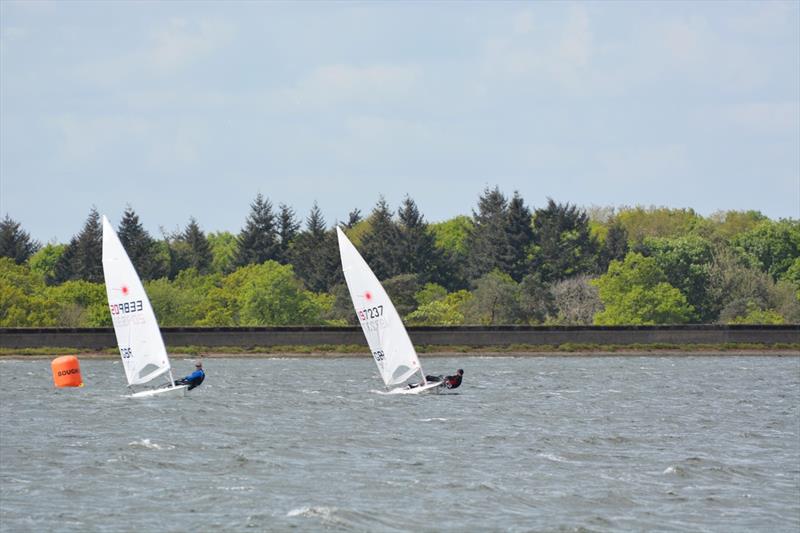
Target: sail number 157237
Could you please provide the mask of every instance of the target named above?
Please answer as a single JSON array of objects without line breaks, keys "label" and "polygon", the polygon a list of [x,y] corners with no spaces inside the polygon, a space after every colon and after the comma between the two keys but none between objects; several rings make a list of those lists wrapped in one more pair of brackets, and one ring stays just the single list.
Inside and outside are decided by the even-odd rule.
[{"label": "sail number 157237", "polygon": [[365,321],[377,318],[383,316],[383,305],[379,305],[374,307],[358,310],[358,315],[360,320]]}]

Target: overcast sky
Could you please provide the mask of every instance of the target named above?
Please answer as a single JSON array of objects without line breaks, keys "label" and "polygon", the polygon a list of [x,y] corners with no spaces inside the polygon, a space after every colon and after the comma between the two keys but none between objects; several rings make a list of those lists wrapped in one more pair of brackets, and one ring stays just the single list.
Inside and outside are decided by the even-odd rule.
[{"label": "overcast sky", "polygon": [[152,234],[184,227],[193,215],[205,231],[239,231],[257,193],[294,208],[303,220],[316,200],[330,225],[358,207],[366,215],[382,194],[394,209],[409,194],[430,222],[472,212],[484,187],[497,185],[509,196],[517,189],[531,208],[543,206],[548,198],[580,205],[691,207],[706,216],[718,210],[756,209],[773,218],[800,217],[800,2],[363,2],[17,2],[0,2],[0,216],[11,215],[37,240],[66,242],[80,230],[93,205],[117,224],[129,203]]}]

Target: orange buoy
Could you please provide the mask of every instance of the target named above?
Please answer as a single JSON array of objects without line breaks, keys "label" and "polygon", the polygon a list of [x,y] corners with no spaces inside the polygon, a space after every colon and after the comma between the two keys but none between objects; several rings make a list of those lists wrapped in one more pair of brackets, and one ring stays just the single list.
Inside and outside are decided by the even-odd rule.
[{"label": "orange buoy", "polygon": [[80,370],[78,358],[74,356],[62,356],[55,359],[51,362],[51,366],[53,375],[54,383],[56,387],[79,387],[83,386]]}]

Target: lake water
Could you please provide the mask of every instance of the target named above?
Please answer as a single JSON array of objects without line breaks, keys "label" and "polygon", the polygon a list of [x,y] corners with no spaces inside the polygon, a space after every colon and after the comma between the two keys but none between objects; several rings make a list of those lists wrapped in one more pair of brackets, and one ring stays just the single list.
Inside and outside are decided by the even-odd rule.
[{"label": "lake water", "polygon": [[[450,396],[384,396],[373,391],[383,388],[371,359],[206,359],[207,382],[183,399],[135,400],[125,398],[124,373],[119,361],[82,360],[85,388],[54,390],[48,360],[0,362],[0,530],[6,531],[414,531],[800,531],[800,357],[473,357],[457,358],[423,358],[427,373],[450,373],[458,367],[465,368],[464,385]],[[190,360],[174,359],[176,378],[193,370]]]}]

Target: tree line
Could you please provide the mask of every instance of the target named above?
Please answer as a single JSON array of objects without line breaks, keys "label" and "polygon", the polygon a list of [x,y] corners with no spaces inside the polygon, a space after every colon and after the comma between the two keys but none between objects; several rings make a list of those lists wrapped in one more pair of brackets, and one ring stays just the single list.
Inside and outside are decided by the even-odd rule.
[{"label": "tree line", "polygon": [[[496,187],[483,190],[471,214],[429,224],[412,198],[407,196],[395,210],[381,197],[366,217],[355,208],[341,225],[382,282],[406,322],[412,325],[504,324],[564,324],[800,323],[800,222],[792,219],[772,220],[757,211],[726,211],[705,218],[692,210],[659,207],[583,208],[549,199],[544,207],[530,208],[516,191],[509,197]],[[124,212],[116,231],[144,282],[161,325],[246,326],[357,323],[341,271],[335,228],[327,224],[316,203],[302,222],[287,204],[277,205],[258,193],[239,233],[203,231],[197,219],[191,217],[184,229],[155,238],[146,231],[131,205]],[[98,212],[92,207],[82,229],[66,243],[39,244],[8,214],[0,223],[0,326],[110,326],[102,274],[102,229]]]}]

